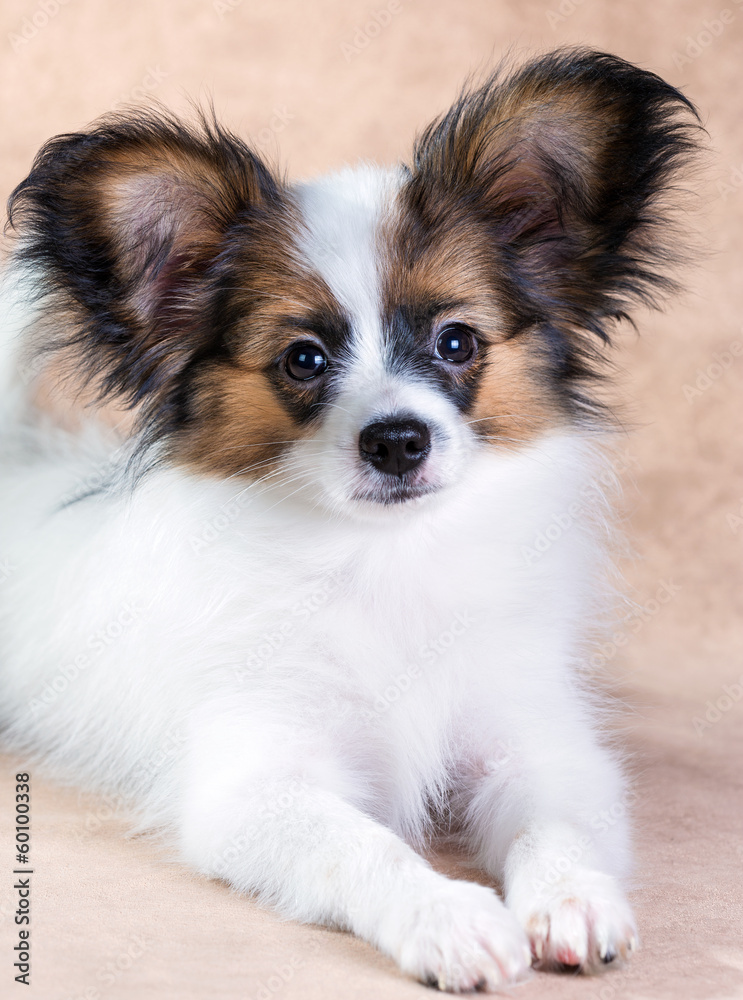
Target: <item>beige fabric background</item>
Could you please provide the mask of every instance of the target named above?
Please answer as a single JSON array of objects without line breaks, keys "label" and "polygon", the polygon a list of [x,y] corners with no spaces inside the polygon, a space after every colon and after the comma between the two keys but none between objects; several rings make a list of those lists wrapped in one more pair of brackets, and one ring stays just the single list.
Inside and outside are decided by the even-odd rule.
[{"label": "beige fabric background", "polygon": [[[709,253],[687,280],[688,293],[662,316],[641,316],[642,337],[626,333],[618,356],[633,429],[626,441],[627,525],[639,557],[626,566],[631,592],[640,605],[652,599],[664,581],[679,588],[672,599],[635,619],[620,650],[607,658],[627,705],[628,738],[638,776],[636,905],[644,947],[628,968],[594,979],[538,974],[514,995],[530,998],[743,998],[743,799],[741,789],[743,699],[727,698],[724,688],[742,680],[740,559],[743,551],[743,482],[741,478],[741,400],[743,356],[709,370],[690,399],[689,388],[736,341],[743,342],[740,217],[743,204],[742,76],[743,4],[738,0],[622,0],[456,0],[320,0],[310,3],[257,0],[168,0],[160,3],[27,0],[3,5],[0,15],[0,100],[3,147],[0,187],[6,194],[25,173],[36,150],[52,134],[77,128],[117,103],[149,94],[177,108],[210,94],[226,122],[283,162],[292,176],[307,175],[362,157],[388,162],[407,155],[413,132],[450,102],[463,78],[513,46],[519,53],[580,41],[609,50],[665,76],[696,100],[709,130],[712,153],[697,184],[698,223]],[[2,758],[0,770],[0,995],[46,1000],[139,998],[385,998],[423,997],[425,988],[403,978],[390,962],[350,936],[286,923],[223,888],[161,861],[147,841],[122,839],[124,823],[114,803],[85,799],[33,777],[34,863],[33,984],[29,990],[12,982],[11,782],[17,762]],[[714,722],[697,733],[694,722],[709,710]],[[384,25],[378,32],[371,18],[375,9]]]}]

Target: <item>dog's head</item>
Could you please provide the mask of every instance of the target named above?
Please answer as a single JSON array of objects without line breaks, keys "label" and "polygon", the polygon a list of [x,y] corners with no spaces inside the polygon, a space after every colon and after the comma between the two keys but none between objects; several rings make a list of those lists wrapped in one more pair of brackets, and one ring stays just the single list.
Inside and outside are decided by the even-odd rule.
[{"label": "dog's head", "polygon": [[366,166],[295,187],[282,182],[247,146],[209,120],[194,128],[157,113],[106,118],[86,133],[51,140],[11,199],[11,219],[22,235],[17,255],[42,273],[64,333],[65,351],[106,396],[119,396],[138,410],[145,443],[164,442],[172,460],[209,474],[273,482],[341,510],[417,501],[461,479],[465,465],[484,449],[513,448],[591,411],[584,385],[595,369],[596,349],[634,298],[648,302],[663,285],[662,196],[694,143],[694,111],[684,96],[658,78],[609,55],[572,50],[553,53],[462,97],[418,139],[410,165],[387,171]]}]

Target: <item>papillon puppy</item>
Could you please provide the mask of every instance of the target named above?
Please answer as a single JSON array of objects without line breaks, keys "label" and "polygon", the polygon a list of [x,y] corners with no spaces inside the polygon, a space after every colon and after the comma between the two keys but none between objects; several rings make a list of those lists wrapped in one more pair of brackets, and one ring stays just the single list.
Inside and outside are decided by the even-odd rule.
[{"label": "papillon puppy", "polygon": [[[571,48],[498,72],[421,132],[408,164],[382,169],[368,164],[292,185],[208,114],[189,125],[162,111],[128,111],[48,142],[10,199],[11,248],[3,280],[0,714],[7,749],[82,787],[120,794],[134,803],[141,827],[163,835],[180,860],[295,919],[348,929],[393,958],[404,972],[447,991],[493,990],[523,978],[531,964],[594,970],[634,951],[639,937],[622,886],[630,861],[623,762],[608,736],[607,714],[581,669],[607,605],[607,509],[599,431],[608,424],[593,388],[613,323],[669,285],[666,195],[696,143],[697,118],[690,101],[658,77],[607,54]],[[422,855],[436,832],[446,832],[503,891],[443,876]]]}]

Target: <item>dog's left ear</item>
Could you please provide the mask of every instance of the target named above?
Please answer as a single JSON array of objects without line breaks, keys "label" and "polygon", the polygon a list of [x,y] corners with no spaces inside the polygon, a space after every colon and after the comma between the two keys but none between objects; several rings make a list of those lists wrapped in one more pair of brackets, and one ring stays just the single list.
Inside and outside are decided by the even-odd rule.
[{"label": "dog's left ear", "polygon": [[[477,239],[485,238],[494,283],[507,295],[513,333],[539,323],[563,331],[590,330],[607,340],[607,320],[624,316],[633,299],[653,303],[655,290],[674,286],[663,273],[663,266],[675,256],[668,247],[665,196],[680,166],[697,147],[698,115],[689,100],[660,78],[611,55],[583,50],[559,50],[525,66],[508,78],[498,73],[477,91],[464,94],[445,116],[433,123],[418,140],[406,196],[415,217],[417,237],[448,241],[466,236],[470,220],[476,220]],[[462,254],[472,252],[459,238]]]},{"label": "dog's left ear", "polygon": [[228,251],[232,234],[240,233],[241,246],[252,243],[256,224],[266,215],[266,228],[277,228],[276,216],[284,209],[284,186],[252,150],[204,114],[193,126],[165,113],[152,110],[111,115],[95,123],[88,131],[53,138],[38,154],[31,171],[11,196],[8,219],[20,235],[15,260],[38,271],[36,280],[45,295],[54,297],[46,312],[54,320],[44,347],[66,349],[78,382],[92,381],[102,398],[118,399],[129,405],[145,404],[147,418],[164,422],[170,420],[189,370],[224,350],[211,314],[211,287]]}]

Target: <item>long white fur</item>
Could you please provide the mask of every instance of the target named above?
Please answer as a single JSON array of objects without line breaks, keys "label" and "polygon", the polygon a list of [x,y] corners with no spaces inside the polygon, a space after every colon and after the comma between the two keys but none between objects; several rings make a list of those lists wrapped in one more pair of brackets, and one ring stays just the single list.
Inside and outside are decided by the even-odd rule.
[{"label": "long white fur", "polygon": [[[290,450],[281,473],[257,482],[212,480],[166,466],[149,473],[132,490],[121,482],[127,444],[92,424],[74,434],[53,429],[27,408],[18,378],[1,419],[2,489],[0,496],[1,628],[0,718],[6,745],[83,786],[131,795],[142,827],[162,831],[189,865],[270,902],[289,917],[347,927],[393,956],[405,971],[448,989],[494,988],[522,977],[535,956],[586,965],[632,949],[637,934],[619,883],[629,864],[623,780],[615,755],[602,745],[602,716],[572,670],[595,620],[603,557],[601,514],[579,518],[537,561],[524,558],[539,532],[583,497],[598,468],[595,447],[577,430],[556,430],[514,453],[483,446],[453,405],[430,387],[386,375],[381,354],[376,233],[394,202],[396,175],[365,167],[297,189],[308,229],[301,249],[353,318],[355,358],[346,385],[313,437]],[[441,490],[420,502],[372,511],[349,499],[360,477],[356,443],[361,427],[398,409],[414,412],[438,429],[427,475]],[[430,834],[431,811],[454,809],[476,862],[503,882],[507,908],[490,889],[441,877],[417,852]],[[30,322],[43,274],[18,281],[10,270],[2,294],[4,319],[2,369],[12,383],[21,302]]]}]

